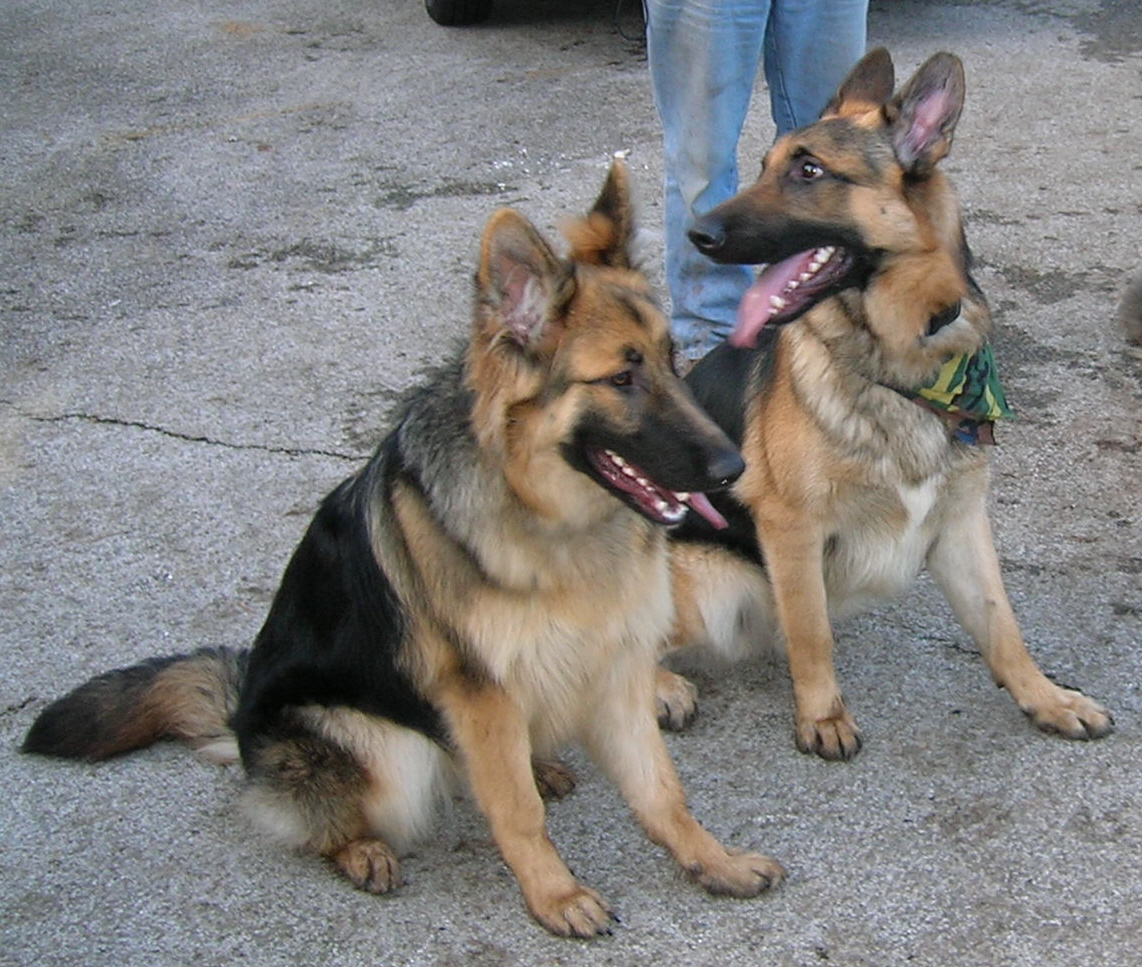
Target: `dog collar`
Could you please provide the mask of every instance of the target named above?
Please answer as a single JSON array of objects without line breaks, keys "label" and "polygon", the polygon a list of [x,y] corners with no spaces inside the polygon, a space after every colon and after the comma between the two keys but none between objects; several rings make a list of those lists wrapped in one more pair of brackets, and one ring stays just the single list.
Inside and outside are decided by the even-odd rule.
[{"label": "dog collar", "polygon": [[985,343],[974,353],[961,353],[952,357],[944,364],[931,382],[903,395],[939,416],[948,424],[952,437],[968,444],[995,444],[993,427],[996,420],[1013,418],[1014,414],[1008,405],[1001,384],[990,344]]}]

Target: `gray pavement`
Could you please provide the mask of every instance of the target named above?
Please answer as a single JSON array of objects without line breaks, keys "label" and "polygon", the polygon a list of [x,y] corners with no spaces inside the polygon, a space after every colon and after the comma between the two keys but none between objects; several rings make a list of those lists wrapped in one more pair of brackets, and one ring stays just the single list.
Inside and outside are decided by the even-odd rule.
[{"label": "gray pavement", "polygon": [[[1135,0],[873,0],[871,40],[891,47],[902,75],[938,48],[959,52],[968,68],[969,98],[949,168],[959,187],[981,280],[998,313],[997,353],[1019,421],[1004,428],[994,459],[996,529],[1011,595],[1034,653],[1048,671],[1102,699],[1117,717],[1118,733],[1101,743],[1073,744],[1037,733],[997,689],[927,580],[902,601],[841,628],[839,671],[868,745],[853,764],[824,764],[793,750],[790,687],[782,664],[768,659],[698,672],[703,712],[691,732],[668,739],[698,815],[725,841],[774,853],[790,871],[785,886],[753,902],[711,898],[676,876],[663,853],[645,842],[611,788],[576,754],[581,787],[550,811],[551,834],[572,867],[614,903],[623,921],[613,936],[589,943],[552,940],[530,921],[470,802],[459,800],[435,839],[406,860],[407,887],[383,900],[353,891],[320,862],[266,845],[234,808],[240,776],[168,746],[95,767],[24,758],[15,749],[44,703],[91,674],[153,654],[250,641],[315,502],[362,460],[380,435],[391,396],[465,330],[477,233],[493,207],[516,205],[546,229],[592,200],[611,152],[629,150],[649,260],[658,277],[660,149],[630,1],[616,27],[612,0],[499,0],[490,24],[456,31],[434,26],[416,0],[97,0],[6,0],[0,7],[0,521],[0,781],[0,965],[132,965],[749,965],[1126,967],[1142,962],[1142,436],[1142,358],[1128,353],[1112,319],[1124,279],[1142,265],[1142,25]],[[743,147],[749,172],[772,134],[762,95]]]}]

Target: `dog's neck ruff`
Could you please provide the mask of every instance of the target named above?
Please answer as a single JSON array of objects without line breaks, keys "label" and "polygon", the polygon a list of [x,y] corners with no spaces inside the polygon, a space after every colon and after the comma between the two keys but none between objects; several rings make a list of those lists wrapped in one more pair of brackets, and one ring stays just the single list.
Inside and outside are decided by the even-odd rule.
[{"label": "dog's neck ruff", "polygon": [[945,327],[958,319],[962,310],[962,301],[959,300],[940,312],[929,318],[926,335],[932,336]]}]

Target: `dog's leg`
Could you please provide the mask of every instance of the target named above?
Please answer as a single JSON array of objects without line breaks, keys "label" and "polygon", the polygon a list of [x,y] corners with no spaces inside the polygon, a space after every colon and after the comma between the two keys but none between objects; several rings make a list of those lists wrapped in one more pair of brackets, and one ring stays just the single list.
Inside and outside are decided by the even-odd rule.
[{"label": "dog's leg", "polygon": [[784,509],[767,517],[772,522],[762,527],[764,555],[773,590],[778,620],[784,637],[795,702],[795,740],[799,750],[833,760],[849,760],[859,752],[862,742],[859,729],[845,707],[836,679],[832,656],[834,641],[828,614],[828,603],[823,571],[823,539],[810,524]]},{"label": "dog's leg", "polygon": [[499,852],[516,877],[530,913],[548,930],[560,936],[590,937],[607,931],[613,918],[609,907],[597,893],[579,884],[558,855],[546,832],[544,807],[533,776],[528,726],[521,711],[498,686],[458,683],[442,692],[441,699],[475,798],[487,819]]},{"label": "dog's leg", "polygon": [[1022,711],[1041,729],[1075,739],[1101,738],[1113,731],[1113,720],[1100,705],[1078,691],[1062,688],[1045,677],[1027,651],[1003,586],[989,519],[981,500],[965,513],[957,513],[942,532],[928,556],[928,568],[946,596],[958,619],[980,650],[996,683],[1007,689]]},{"label": "dog's leg", "polygon": [[697,822],[686,805],[684,793],[656,722],[654,712],[653,673],[639,665],[631,676],[614,675],[610,694],[603,695],[593,711],[585,740],[591,754],[620,790],[651,841],[666,847],[685,871],[711,893],[752,898],[780,881],[784,869],[772,858],[754,853],[731,853]]},{"label": "dog's leg", "polygon": [[272,836],[287,845],[325,855],[357,888],[380,895],[401,886],[400,864],[395,850],[372,829],[366,814],[366,802],[373,799],[400,775],[397,764],[387,763],[380,770],[375,763],[371,771],[347,748],[317,733],[297,718],[280,723],[280,737],[254,746],[248,765],[249,782],[242,798],[245,811]]}]

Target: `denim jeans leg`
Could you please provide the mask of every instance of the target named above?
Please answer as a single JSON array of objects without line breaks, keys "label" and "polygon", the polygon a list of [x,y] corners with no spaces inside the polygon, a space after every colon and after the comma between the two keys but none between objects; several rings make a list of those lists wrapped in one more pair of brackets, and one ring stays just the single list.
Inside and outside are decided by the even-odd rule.
[{"label": "denim jeans leg", "polygon": [[764,69],[770,95],[772,114],[779,135],[815,121],[850,69],[864,54],[867,41],[867,22],[868,0],[775,0],[765,38]]},{"label": "denim jeans leg", "polygon": [[686,234],[693,220],[736,192],[738,184],[737,145],[758,71],[769,10],[769,0],[647,0],[648,57],[652,87],[664,134],[664,216],[666,277],[671,301],[673,331],[681,353],[695,359],[722,341],[732,327],[738,302],[753,276],[747,267],[714,265],[694,248]]}]

